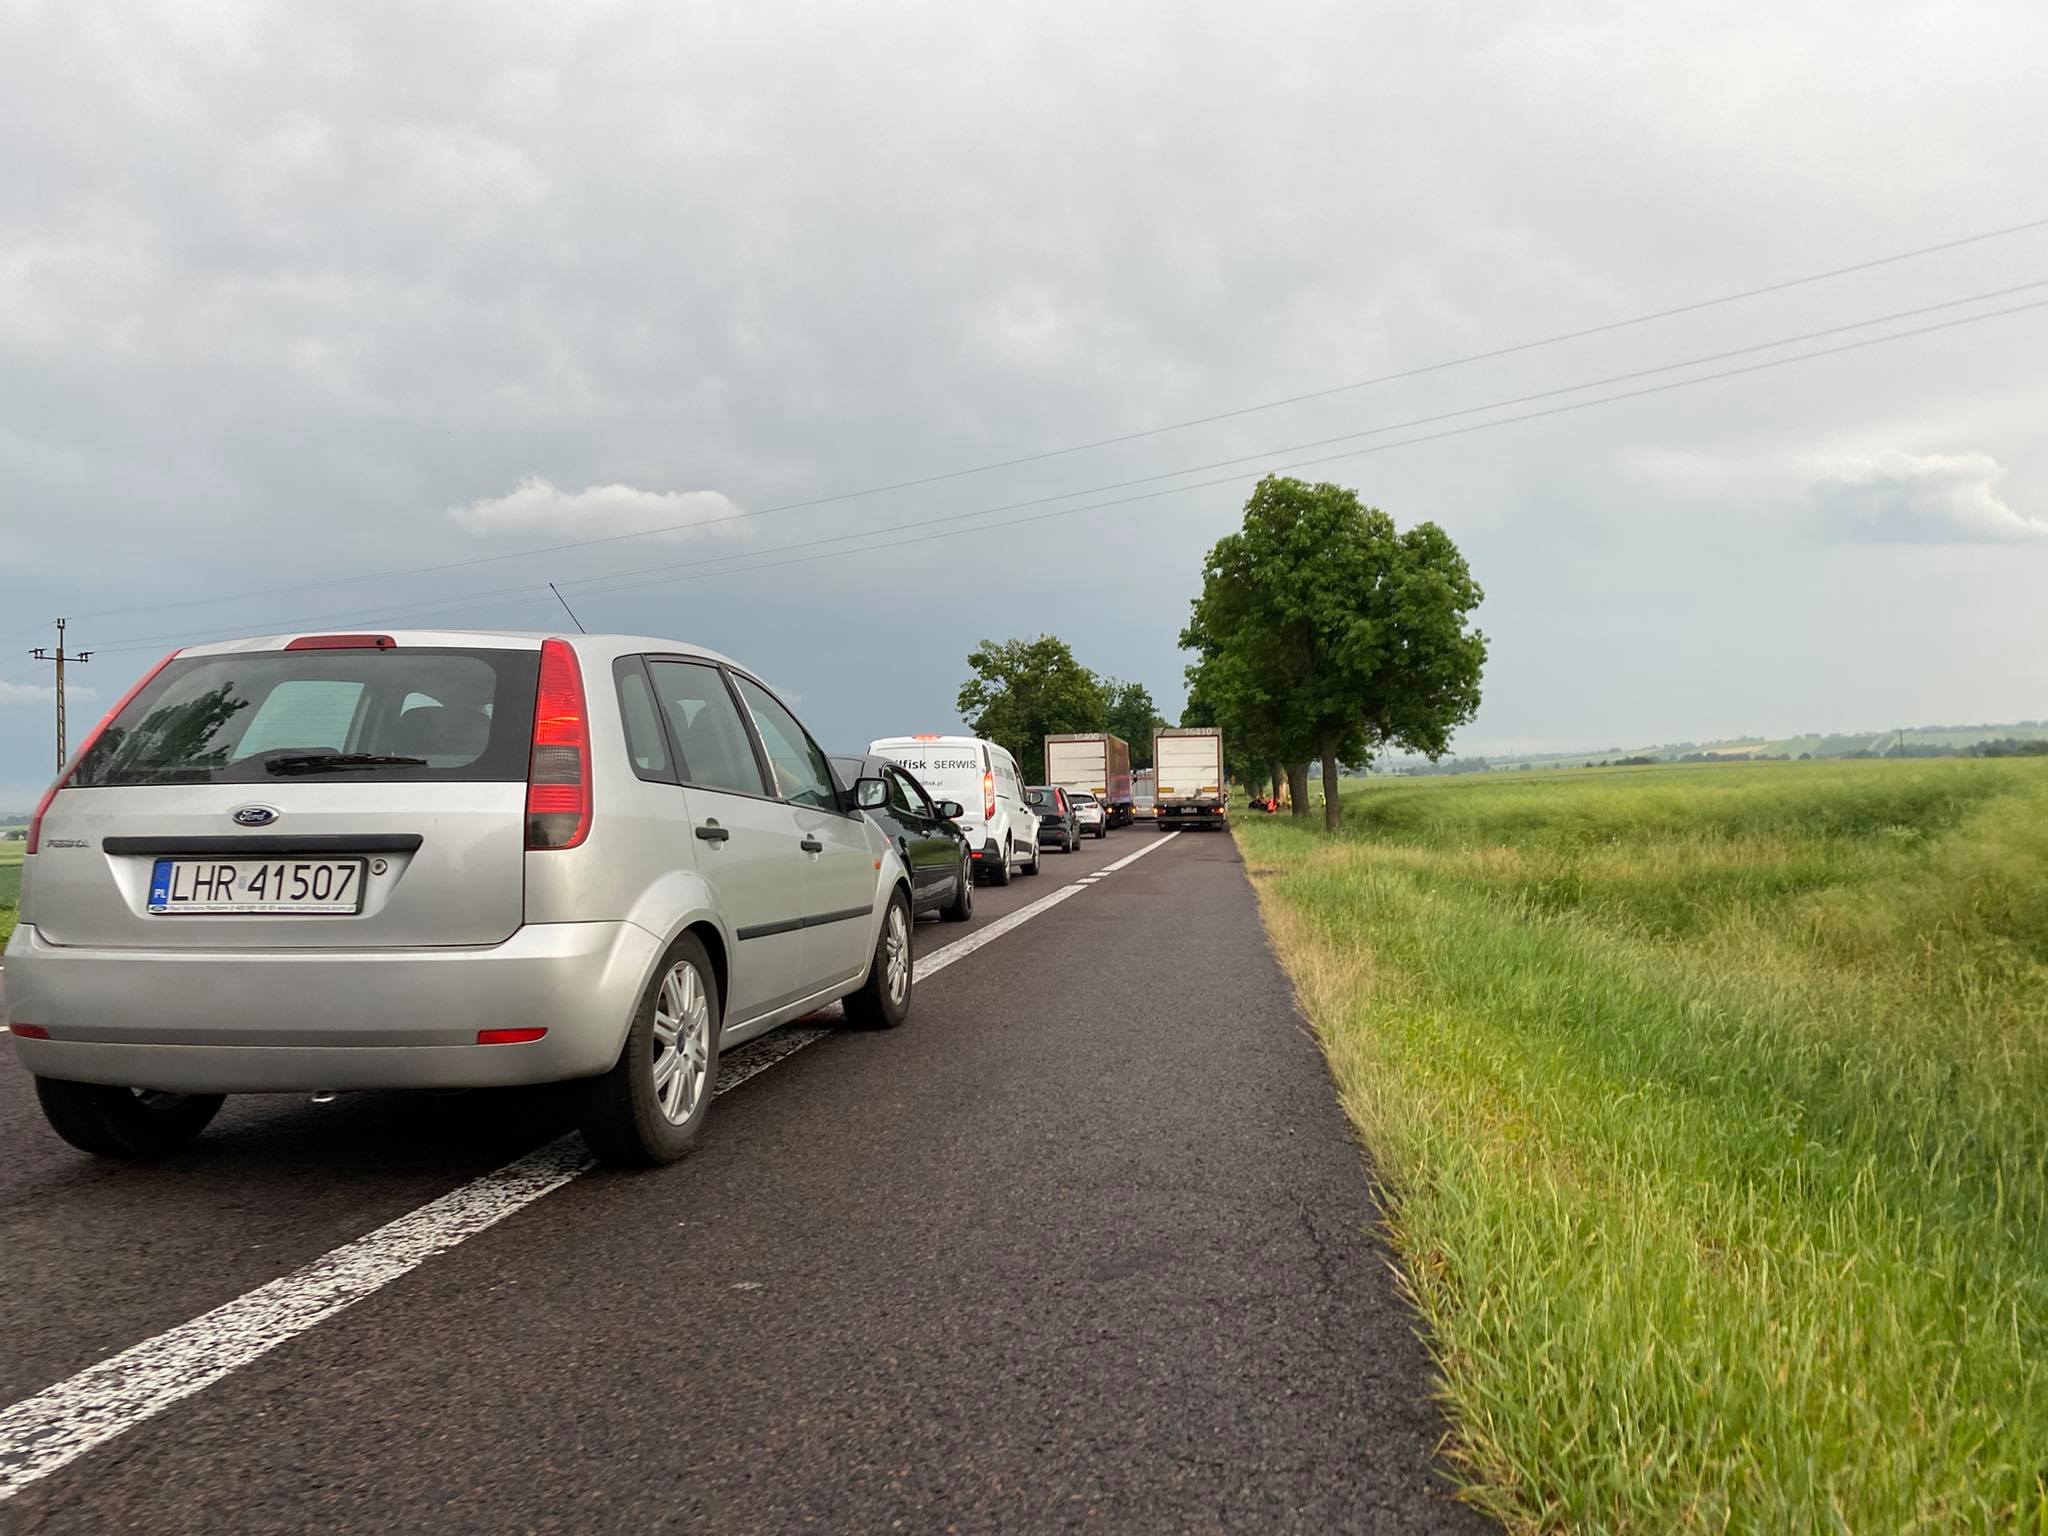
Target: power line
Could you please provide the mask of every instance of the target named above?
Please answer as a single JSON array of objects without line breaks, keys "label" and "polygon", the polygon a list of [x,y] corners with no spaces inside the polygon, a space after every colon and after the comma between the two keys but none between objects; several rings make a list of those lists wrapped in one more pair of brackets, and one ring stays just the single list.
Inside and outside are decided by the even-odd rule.
[{"label": "power line", "polygon": [[[2048,286],[2048,279],[2034,281],[1741,347],[1416,418],[1382,424],[1334,436],[1268,448],[1261,451],[1102,484],[899,524],[858,529],[780,548],[815,547],[950,522],[976,519],[1249,463],[1395,431],[1399,431],[1711,363],[1938,312]],[[498,606],[501,598],[530,596],[540,589],[531,582],[434,599],[422,599],[258,622],[243,626],[238,633],[287,627],[300,628],[331,622],[366,622],[390,616],[460,612],[479,605]],[[563,581],[562,585],[599,591],[622,575],[641,576],[676,570],[691,570],[760,556],[761,550],[739,550],[730,554]],[[190,633],[184,630],[131,638],[137,641],[174,640]]]},{"label": "power line", "polygon": [[[621,580],[610,586],[592,589],[592,595],[779,568],[840,554],[855,554],[910,545],[970,532],[1024,525],[1254,479],[1266,473],[1303,469],[1512,425],[1754,373],[2033,310],[2048,308],[2048,299],[2035,302],[1745,366],[1716,373],[1654,385],[1328,455],[1276,465],[1255,474],[1242,473],[1034,515],[970,529],[955,529],[905,540],[731,570],[638,580]],[[806,543],[781,547],[802,550]]]},{"label": "power line", "polygon": [[425,565],[372,572],[202,598],[188,598],[86,614],[87,618],[113,617],[295,593],[348,583],[430,574],[567,551],[827,505],[893,491],[912,489],[1140,440],[1505,357],[1703,311],[2048,227],[2048,218],[2041,218],[1605,323],[1215,413],[977,465],[697,521]]},{"label": "power line", "polygon": [[[643,579],[611,579],[610,584],[588,588],[595,595],[784,568],[821,559],[899,548],[970,533],[1024,525],[1098,511],[1258,478],[1258,474],[1302,469],[1441,440],[1756,373],[2046,308],[2048,300],[2037,301],[1890,333],[1684,379],[1680,379],[1336,453],[1274,465],[1255,474],[1238,473],[968,528],[958,528],[851,549],[801,555],[797,558],[717,571],[700,569],[727,560],[813,549],[850,538],[925,527],[979,514],[951,514],[852,535],[837,535],[700,562],[680,575],[658,575]],[[323,616],[319,621],[293,620],[235,630],[238,635],[284,626],[306,628],[308,622],[343,622],[361,615],[357,612]],[[101,654],[123,651],[177,636],[165,635],[100,647]],[[503,593],[477,593],[451,602],[496,606]]]},{"label": "power line", "polygon": [[[1405,420],[1108,483],[910,523],[833,535],[815,542],[838,542],[937,522],[971,519],[1147,484],[1368,437],[1418,427],[1722,361],[1831,336],[2047,287],[2047,278],[1992,291],[1687,359]],[[744,558],[759,551],[737,551],[732,554],[661,566],[638,567],[631,575],[645,575]],[[578,589],[615,579],[604,575],[571,579],[563,584]]]}]

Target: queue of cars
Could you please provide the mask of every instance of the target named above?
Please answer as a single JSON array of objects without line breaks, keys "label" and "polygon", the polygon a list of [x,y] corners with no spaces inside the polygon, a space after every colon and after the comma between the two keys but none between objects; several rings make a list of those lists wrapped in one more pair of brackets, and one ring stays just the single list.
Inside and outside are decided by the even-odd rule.
[{"label": "queue of cars", "polygon": [[383,634],[293,634],[188,647],[164,658],[112,707],[43,798],[28,828],[19,924],[5,954],[12,1033],[50,1125],[74,1146],[108,1157],[150,1157],[197,1137],[230,1093],[574,1083],[581,1134],[606,1162],[651,1165],[680,1157],[702,1132],[722,1051],[836,1000],[859,1027],[893,1028],[911,1012],[911,924],[925,912],[967,921],[977,875],[999,885],[1038,869],[1042,841],[1072,851],[1086,811],[1066,790],[1027,787],[1013,757],[996,743],[946,735],[876,739],[863,754],[829,758],[771,687],[728,656],[661,638],[415,629]]}]

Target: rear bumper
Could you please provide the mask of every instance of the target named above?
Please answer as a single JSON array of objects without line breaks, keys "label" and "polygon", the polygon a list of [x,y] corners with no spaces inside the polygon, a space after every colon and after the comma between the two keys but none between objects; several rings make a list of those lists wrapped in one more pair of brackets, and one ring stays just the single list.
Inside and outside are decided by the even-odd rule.
[{"label": "rear bumper", "polygon": [[[504,1086],[595,1075],[611,1067],[660,948],[655,936],[629,922],[528,925],[498,946],[410,951],[281,951],[270,954],[84,948],[46,944],[31,926],[18,929],[7,953],[8,1007],[13,1020],[49,1031],[49,1040],[13,1037],[22,1065],[39,1076],[191,1093]],[[546,1029],[541,1040],[479,1047],[476,1032],[485,1029]]]},{"label": "rear bumper", "polygon": [[1155,819],[1165,825],[1219,823],[1227,822],[1227,807],[1215,804],[1176,804],[1156,806]]}]

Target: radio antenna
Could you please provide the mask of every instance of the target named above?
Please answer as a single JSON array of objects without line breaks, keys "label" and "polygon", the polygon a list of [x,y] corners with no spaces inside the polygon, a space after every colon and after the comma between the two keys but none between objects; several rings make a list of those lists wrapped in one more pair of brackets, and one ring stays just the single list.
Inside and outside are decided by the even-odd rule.
[{"label": "radio antenna", "polygon": [[587,630],[563,597],[554,583],[550,581],[548,586],[566,612],[578,628],[579,632],[587,634]]}]

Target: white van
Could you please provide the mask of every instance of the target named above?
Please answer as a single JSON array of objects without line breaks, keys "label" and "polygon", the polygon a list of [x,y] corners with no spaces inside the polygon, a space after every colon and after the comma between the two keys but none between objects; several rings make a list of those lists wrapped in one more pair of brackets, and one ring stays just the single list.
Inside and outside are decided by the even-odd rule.
[{"label": "white van", "polygon": [[963,809],[956,822],[966,835],[976,865],[994,885],[1008,885],[1013,870],[1036,875],[1039,868],[1037,816],[1025,802],[1023,776],[1013,756],[998,744],[972,737],[922,734],[876,740],[869,745],[869,752],[908,768],[934,798],[956,801]]}]

